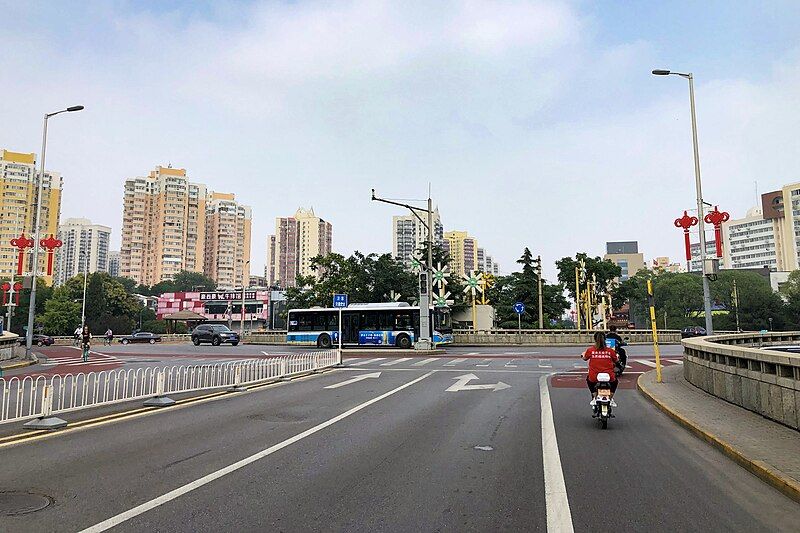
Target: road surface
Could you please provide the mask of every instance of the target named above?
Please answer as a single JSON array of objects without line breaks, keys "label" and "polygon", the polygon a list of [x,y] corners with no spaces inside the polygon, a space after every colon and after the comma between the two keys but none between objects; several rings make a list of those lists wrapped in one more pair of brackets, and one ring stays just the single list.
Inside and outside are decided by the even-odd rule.
[{"label": "road surface", "polygon": [[445,357],[396,357],[390,353],[368,358],[344,357],[349,367],[207,401],[58,433],[11,446],[1,445],[0,491],[23,491],[46,496],[52,503],[40,511],[2,518],[4,531],[102,531],[113,526],[115,531],[570,531],[749,531],[796,531],[800,507],[677,425],[643,399],[631,386],[638,372],[650,369],[648,358],[633,362],[618,394],[618,415],[604,432],[590,416],[578,361],[559,350],[517,350],[514,355],[502,355],[503,350],[454,350]]}]

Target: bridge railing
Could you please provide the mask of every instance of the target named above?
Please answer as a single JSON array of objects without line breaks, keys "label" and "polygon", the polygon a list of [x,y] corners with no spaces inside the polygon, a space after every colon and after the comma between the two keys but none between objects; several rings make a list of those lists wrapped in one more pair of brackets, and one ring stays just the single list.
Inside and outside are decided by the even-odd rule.
[{"label": "bridge railing", "polygon": [[683,340],[684,354],[684,374],[687,381],[713,395],[796,429],[800,429],[800,354],[770,350],[768,346],[787,345],[800,345],[800,332],[787,332],[747,333],[716,335],[705,338],[700,337]]},{"label": "bridge railing", "polygon": [[[551,330],[526,329],[520,330],[493,329],[489,330],[454,330],[454,344],[469,345],[515,345],[548,346],[556,345],[573,346],[588,345],[592,343],[595,330]],[[629,344],[652,344],[652,333],[648,330],[621,330],[617,332],[623,337],[629,339]],[[659,342],[664,344],[679,343],[681,339],[680,330],[664,330],[658,332]]]},{"label": "bridge railing", "polygon": [[0,378],[0,423],[39,417],[44,415],[64,413],[104,405],[180,393],[246,386],[332,367],[340,362],[339,350],[326,350],[253,360],[224,362],[206,365],[181,365],[144,367],[73,374],[35,375],[20,377]]}]

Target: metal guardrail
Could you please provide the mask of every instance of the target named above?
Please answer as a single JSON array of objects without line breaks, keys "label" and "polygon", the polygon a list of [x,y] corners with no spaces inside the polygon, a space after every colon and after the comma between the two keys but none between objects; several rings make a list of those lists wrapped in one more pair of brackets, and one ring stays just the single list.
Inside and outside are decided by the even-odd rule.
[{"label": "metal guardrail", "polygon": [[243,387],[266,381],[279,379],[331,367],[342,361],[338,350],[326,350],[264,359],[218,363],[209,365],[178,365],[158,367],[145,367],[84,373],[29,376],[22,377],[0,378],[0,424],[128,401],[164,396],[168,394],[227,388]]},{"label": "metal guardrail", "polygon": [[796,429],[800,429],[800,354],[769,350],[769,345],[800,345],[800,332],[765,332],[718,335],[683,339],[684,355],[684,374],[687,381],[713,395]]}]

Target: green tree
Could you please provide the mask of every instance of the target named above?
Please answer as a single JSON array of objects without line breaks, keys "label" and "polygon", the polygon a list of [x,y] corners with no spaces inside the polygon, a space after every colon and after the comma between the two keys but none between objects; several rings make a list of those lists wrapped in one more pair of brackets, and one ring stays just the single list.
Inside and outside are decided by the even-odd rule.
[{"label": "green tree", "polygon": [[81,307],[80,304],[72,300],[68,292],[62,288],[56,290],[54,296],[46,301],[44,311],[39,320],[42,324],[45,332],[50,335],[72,335],[76,327],[80,322]]},{"label": "green tree", "polygon": [[97,335],[106,330],[101,323],[101,319],[105,317],[107,313],[107,306],[106,293],[102,277],[96,273],[89,276],[88,282],[86,290],[86,322],[93,334]]},{"label": "green tree", "polygon": [[113,279],[122,285],[125,289],[127,293],[132,294],[136,293],[137,285],[134,279],[123,277],[113,277]]},{"label": "green tree", "polygon": [[174,291],[187,292],[198,290],[211,291],[215,290],[217,286],[216,282],[212,279],[199,272],[185,271],[180,271],[173,278]]},{"label": "green tree", "polygon": [[[24,335],[27,324],[30,299],[30,289],[22,289],[20,296],[20,302],[18,306],[14,307],[11,331],[20,335]],[[37,278],[37,285],[36,306],[35,317],[41,316],[44,312],[46,303],[53,295],[53,288],[47,285],[43,278]],[[5,306],[2,310],[3,317],[5,318],[9,308]],[[35,331],[39,331],[41,324],[36,320]],[[10,279],[1,279],[0,283],[6,282],[10,283]],[[20,278],[15,278],[15,282],[20,282]]]},{"label": "green tree", "polygon": [[605,260],[599,257],[589,257],[584,251],[576,254],[575,258],[569,257],[564,257],[556,262],[556,266],[558,270],[558,280],[568,292],[572,300],[575,301],[575,268],[580,266],[580,260],[583,259],[585,266],[587,279],[592,280],[594,274],[597,284],[597,294],[604,294],[611,289],[613,280],[621,275],[621,268],[610,260]]}]

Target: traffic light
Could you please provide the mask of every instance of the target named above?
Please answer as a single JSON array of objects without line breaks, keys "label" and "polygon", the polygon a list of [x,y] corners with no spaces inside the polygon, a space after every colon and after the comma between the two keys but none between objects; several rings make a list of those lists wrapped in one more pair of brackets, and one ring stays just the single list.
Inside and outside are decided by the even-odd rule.
[{"label": "traffic light", "polygon": [[428,276],[427,272],[421,272],[419,275],[419,279],[420,295],[428,295]]}]

